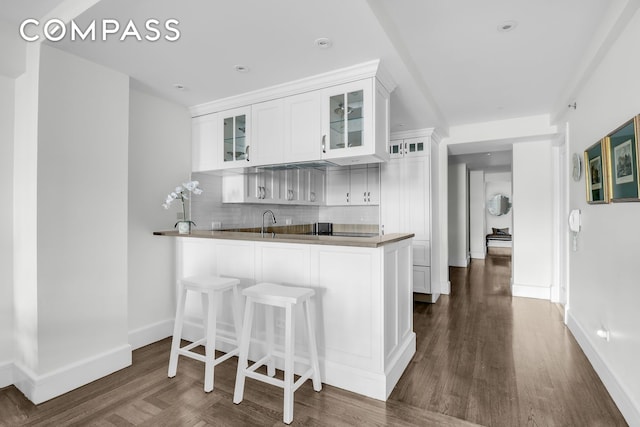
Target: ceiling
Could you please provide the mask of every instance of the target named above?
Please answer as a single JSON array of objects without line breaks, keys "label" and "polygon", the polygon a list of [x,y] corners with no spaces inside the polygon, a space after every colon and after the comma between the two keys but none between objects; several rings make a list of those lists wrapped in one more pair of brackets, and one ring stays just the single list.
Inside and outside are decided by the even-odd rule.
[{"label": "ceiling", "polygon": [[[565,102],[562,98],[579,79],[585,63],[593,55],[595,36],[601,32],[603,18],[632,0],[435,0],[245,0],[223,1],[201,0],[100,0],[74,20],[83,28],[93,19],[113,18],[124,24],[132,19],[142,31],[147,18],[178,19],[181,36],[177,42],[143,42],[132,39],[87,42],[64,40],[51,45],[130,75],[134,86],[186,106],[190,106],[278,84],[378,58],[399,84],[391,99],[392,131],[437,127],[445,136],[451,126],[551,113],[556,106]],[[55,7],[67,4],[60,0],[2,0],[0,20],[16,26],[26,17],[42,17]],[[329,37],[333,43],[329,49],[321,49],[313,44],[318,37]],[[507,20],[516,23],[512,31],[497,31]],[[239,73],[233,69],[239,64],[249,67],[249,73]],[[68,3],[86,2],[91,5],[97,0],[69,0]],[[184,90],[175,89],[174,84],[184,85]]]}]

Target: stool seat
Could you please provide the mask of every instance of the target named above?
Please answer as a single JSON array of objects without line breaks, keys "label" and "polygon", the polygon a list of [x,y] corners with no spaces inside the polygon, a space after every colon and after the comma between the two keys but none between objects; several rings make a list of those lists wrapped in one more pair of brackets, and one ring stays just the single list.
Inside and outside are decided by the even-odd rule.
[{"label": "stool seat", "polygon": [[[240,312],[241,306],[239,293],[237,287],[240,282],[239,279],[214,276],[197,275],[184,278],[178,281],[178,298],[168,372],[170,378],[176,375],[179,356],[185,356],[205,363],[204,392],[211,392],[214,387],[214,367],[239,353],[240,333],[241,329]],[[187,293],[189,291],[198,293],[201,297],[203,320],[204,337],[180,348]],[[232,306],[235,331],[234,337],[217,336],[217,302],[227,290],[233,292],[233,301]],[[233,348],[224,355],[217,358],[215,356],[215,346],[216,340],[232,344]],[[199,345],[206,347],[204,356],[192,350]]]},{"label": "stool seat", "polygon": [[181,279],[182,284],[189,289],[206,291],[207,290],[218,290],[220,291],[228,289],[240,283],[239,279],[223,277],[198,275],[200,276],[192,276]]},{"label": "stool seat", "polygon": [[[284,401],[283,420],[287,425],[293,421],[294,397],[295,391],[310,378],[312,381],[314,390],[319,392],[322,388],[313,319],[311,308],[315,291],[309,288],[286,286],[270,283],[260,283],[244,290],[243,294],[246,298],[246,305],[242,332],[240,340],[240,348],[233,402],[237,404],[242,403],[246,376],[247,377],[280,387],[284,389]],[[266,355],[249,366],[248,358],[254,311],[257,304],[263,305],[265,310],[266,348]],[[295,355],[295,311],[296,307],[301,307],[305,318],[308,346],[309,358],[304,360]],[[284,351],[275,351],[274,326],[274,307],[284,308],[285,313],[284,332]],[[274,357],[284,358],[284,380],[276,379]],[[309,367],[305,372],[301,372],[297,382],[294,375],[294,360],[300,360]],[[255,370],[264,365],[267,365],[267,374],[260,373]]]},{"label": "stool seat", "polygon": [[279,285],[277,284],[263,282],[245,289],[242,293],[244,296],[251,297],[263,304],[267,304],[281,306],[288,304],[297,304],[315,295],[314,289]]}]

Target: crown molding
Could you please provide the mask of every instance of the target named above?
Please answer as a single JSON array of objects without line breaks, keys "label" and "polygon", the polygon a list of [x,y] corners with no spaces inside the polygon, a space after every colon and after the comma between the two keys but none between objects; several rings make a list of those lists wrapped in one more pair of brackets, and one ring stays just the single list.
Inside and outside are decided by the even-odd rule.
[{"label": "crown molding", "polygon": [[192,118],[221,111],[285,97],[320,89],[373,77],[377,78],[387,91],[391,92],[395,89],[396,85],[389,73],[381,66],[380,59],[371,61],[296,80],[230,97],[223,98],[194,106],[189,108]]}]

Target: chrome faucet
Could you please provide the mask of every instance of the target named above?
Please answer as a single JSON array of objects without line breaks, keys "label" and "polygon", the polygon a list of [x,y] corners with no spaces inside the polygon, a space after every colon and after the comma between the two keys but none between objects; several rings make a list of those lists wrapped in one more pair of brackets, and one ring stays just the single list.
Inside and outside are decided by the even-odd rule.
[{"label": "chrome faucet", "polygon": [[[274,214],[271,210],[267,210],[263,213],[262,218],[261,237],[264,238],[265,224],[265,214],[270,213],[272,218],[272,223],[274,224],[276,223],[276,219]],[[272,232],[272,237],[274,237],[275,236],[275,232]]]}]

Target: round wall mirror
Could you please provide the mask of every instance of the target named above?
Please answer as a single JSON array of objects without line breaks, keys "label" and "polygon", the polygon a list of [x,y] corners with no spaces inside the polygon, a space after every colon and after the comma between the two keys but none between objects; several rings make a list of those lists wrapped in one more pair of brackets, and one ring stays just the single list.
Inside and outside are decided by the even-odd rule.
[{"label": "round wall mirror", "polygon": [[501,194],[497,194],[492,197],[488,200],[487,206],[489,213],[495,216],[501,216],[507,214],[510,210],[512,205],[508,196]]}]

